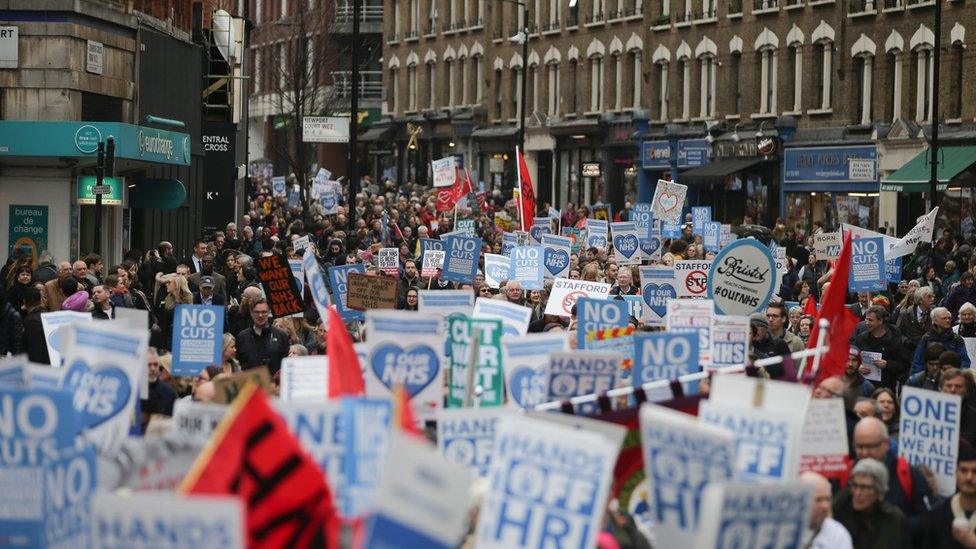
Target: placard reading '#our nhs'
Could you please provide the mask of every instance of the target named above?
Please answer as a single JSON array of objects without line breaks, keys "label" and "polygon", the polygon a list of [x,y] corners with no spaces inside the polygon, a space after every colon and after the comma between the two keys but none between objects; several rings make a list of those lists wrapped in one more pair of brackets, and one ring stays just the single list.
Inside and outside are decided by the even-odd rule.
[{"label": "placard reading '#our nhs'", "polygon": [[551,332],[542,334],[528,334],[523,337],[502,339],[503,362],[508,399],[507,406],[515,408],[531,408],[546,401],[549,379],[550,354],[568,350],[568,340],[565,332]]},{"label": "placard reading '#our nhs'", "polygon": [[642,259],[642,252],[639,241],[637,227],[633,222],[619,222],[611,224],[615,257],[618,265],[639,265]]},{"label": "placard reading '#our nhs'", "polygon": [[210,495],[183,496],[165,492],[135,492],[124,496],[102,493],[94,497],[93,537],[94,547],[101,549],[127,549],[135,547],[177,547],[189,549],[241,548],[245,546],[244,524],[245,520],[244,503],[237,497]]},{"label": "placard reading '#our nhs'", "polygon": [[418,420],[433,419],[443,399],[444,332],[441,318],[437,315],[428,315],[406,311],[387,311],[369,310],[366,315],[368,355],[365,383],[367,395],[380,398],[391,398],[395,386],[402,384],[407,392]]},{"label": "placard reading '#our nhs'", "polygon": [[543,235],[542,240],[544,251],[545,278],[549,279],[567,276],[570,268],[571,256],[572,239],[566,237],[554,235]]},{"label": "placard reading '#our nhs'", "polygon": [[509,549],[514,547],[529,548],[570,547],[582,549],[594,547],[599,532],[618,449],[598,434],[552,424],[538,419],[504,417],[497,425],[494,453],[490,469],[491,484],[482,504],[477,524],[476,545],[481,549],[490,548]]}]

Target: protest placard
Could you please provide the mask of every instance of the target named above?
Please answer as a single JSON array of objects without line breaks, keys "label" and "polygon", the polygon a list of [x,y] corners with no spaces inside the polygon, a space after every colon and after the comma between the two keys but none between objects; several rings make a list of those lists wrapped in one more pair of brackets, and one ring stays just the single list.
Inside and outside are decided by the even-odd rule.
[{"label": "protest placard", "polygon": [[589,249],[591,247],[595,247],[599,249],[607,249],[608,245],[608,237],[609,225],[607,221],[594,219],[586,219],[586,237],[584,245],[585,249]]},{"label": "protest placard", "polygon": [[512,249],[510,273],[511,279],[520,282],[523,290],[543,290],[545,275],[543,262],[544,248],[540,246],[518,246]]},{"label": "protest placard", "polygon": [[172,335],[172,376],[197,376],[204,367],[212,365],[218,366],[222,364],[223,342],[224,307],[211,305],[192,305],[180,304],[176,306]]},{"label": "protest placard", "polygon": [[652,210],[654,218],[672,223],[679,223],[687,192],[688,186],[659,179],[656,186],[652,201]]},{"label": "protest placard", "polygon": [[362,547],[412,547],[434,549],[455,549],[468,521],[469,497],[468,487],[472,481],[472,474],[461,466],[450,462],[423,441],[398,434],[392,438],[389,462],[383,482],[379,487],[375,514],[371,519],[366,541]]},{"label": "protest placard", "polygon": [[319,316],[324,321],[328,318],[327,311],[329,304],[328,288],[327,287],[313,247],[303,255],[302,262],[308,287]]},{"label": "protest placard", "polygon": [[478,297],[471,317],[475,318],[496,319],[503,322],[503,336],[524,336],[527,332],[532,312],[531,308],[503,301]]},{"label": "protest placard", "polygon": [[839,255],[842,242],[841,236],[839,232],[832,232],[830,233],[817,233],[813,235],[814,239],[814,252],[818,260],[837,259]]},{"label": "protest placard", "polygon": [[548,217],[535,217],[529,230],[530,242],[536,245],[542,245],[542,236],[553,233],[552,220]]},{"label": "protest placard", "polygon": [[237,397],[248,383],[254,383],[263,390],[266,394],[273,395],[275,391],[271,382],[271,378],[267,367],[263,367],[254,368],[233,373],[227,376],[221,376],[217,379],[213,381],[215,394],[213,402],[220,404],[229,404]]},{"label": "protest placard", "polygon": [[292,246],[296,254],[300,254],[308,248],[310,244],[310,235],[305,235],[293,240]]},{"label": "protest placard", "polygon": [[902,388],[901,412],[900,416],[898,454],[913,465],[924,465],[930,469],[936,478],[939,496],[949,497],[956,492],[956,467],[958,458],[959,430],[963,410],[960,396],[907,386]]},{"label": "protest placard", "polygon": [[84,324],[70,324],[61,328],[65,343],[64,366],[67,370],[62,380],[62,389],[70,391],[74,394],[73,404],[87,438],[103,454],[113,454],[128,434],[143,372],[146,368],[149,330],[136,330],[110,321]]},{"label": "protest placard", "polygon": [[504,232],[502,238],[501,255],[510,256],[511,251],[514,247],[518,245],[518,238],[516,234],[511,232]]},{"label": "protest placard", "polygon": [[553,333],[529,334],[521,338],[506,338],[502,339],[503,362],[509,407],[531,408],[546,401],[549,379],[550,354],[568,350],[568,341],[565,333],[555,332]]},{"label": "protest placard", "polygon": [[587,297],[595,299],[607,299],[612,284],[562,278],[556,278],[553,283],[546,307],[545,314],[566,317],[571,317],[573,307],[581,297]]},{"label": "protest placard", "polygon": [[421,276],[425,278],[432,278],[437,276],[437,270],[443,267],[446,252],[439,250],[435,250],[431,249],[424,252],[422,265]]},{"label": "protest placard", "polygon": [[286,196],[286,181],[284,176],[274,176],[272,179],[272,186],[273,196],[277,198]]},{"label": "protest placard", "polygon": [[744,239],[736,241],[723,249],[713,260],[708,273],[707,295],[714,303],[716,312],[720,314],[746,316],[764,309],[772,297],[776,281],[781,277],[777,274],[775,260],[769,249],[756,239]]},{"label": "protest placard", "polygon": [[708,222],[704,224],[702,232],[703,241],[703,245],[706,251],[712,253],[717,253],[721,247],[721,223],[717,222]]},{"label": "protest placard", "polygon": [[372,309],[395,309],[397,305],[399,286],[399,281],[386,276],[361,274],[357,272],[352,272],[348,274],[347,297],[347,307],[354,310],[365,311]]},{"label": "protest placard", "polygon": [[301,259],[288,259],[288,264],[294,280],[295,287],[300,293],[304,291],[304,268]]},{"label": "protest placard", "polygon": [[455,185],[457,174],[454,155],[431,161],[433,185],[435,188],[440,187],[449,187]]},{"label": "protest placard", "polygon": [[[805,404],[809,399],[809,387],[799,384],[739,376],[713,376],[709,399],[702,402],[699,408],[699,421],[728,429],[733,434],[736,446],[736,480],[745,482],[776,483],[794,478],[798,465],[800,439],[805,416]],[[763,383],[758,405],[756,406],[757,383]]]},{"label": "protest placard", "polygon": [[800,451],[799,472],[812,471],[829,478],[846,479],[848,471],[847,459],[849,451],[847,441],[847,425],[845,417],[844,402],[843,398],[830,398],[828,399],[811,399],[808,404],[800,441]]},{"label": "protest placard", "polygon": [[469,236],[476,236],[476,223],[475,219],[466,218],[462,219],[458,219],[454,229],[459,233]]},{"label": "protest placard", "polygon": [[297,289],[293,281],[294,277],[286,260],[283,256],[275,254],[267,257],[260,257],[256,259],[258,276],[266,296],[274,318],[281,318],[294,315],[300,315],[304,313],[304,306],[301,294]]},{"label": "protest placard", "polygon": [[284,401],[303,400],[310,400],[323,401],[328,397],[329,367],[328,356],[304,356],[288,357],[282,360],[280,373],[279,392],[279,398]]},{"label": "protest placard", "polygon": [[732,434],[727,430],[698,422],[693,416],[645,402],[640,408],[640,430],[647,489],[635,518],[646,513],[650,522],[654,524],[655,540],[663,547],[693,547],[699,524],[702,493],[709,484],[732,480],[735,466],[735,451]]},{"label": "protest placard", "polygon": [[412,312],[371,310],[366,313],[366,330],[369,335],[365,381],[367,396],[390,399],[396,385],[403,385],[408,395],[416,417],[420,420],[431,419],[443,400],[444,341],[445,335],[442,320],[439,315],[423,314]]},{"label": "protest placard", "polygon": [[693,333],[698,335],[699,341],[700,365],[705,366],[711,366],[711,327],[714,307],[711,300],[684,300],[678,299],[669,301],[667,305],[666,322],[666,330],[671,333]]},{"label": "protest placard", "polygon": [[712,210],[711,206],[694,206],[691,208],[692,218],[692,224],[693,234],[698,235],[705,235],[706,225],[707,224],[712,222]]},{"label": "protest placard", "polygon": [[246,546],[244,520],[244,503],[238,497],[209,495],[182,496],[169,492],[135,492],[125,495],[98,493],[93,498],[92,540],[96,549],[125,549],[139,547],[178,547],[190,549],[209,549],[214,547],[242,549]]},{"label": "protest placard", "polygon": [[913,253],[920,242],[931,242],[933,237],[935,222],[938,216],[939,208],[937,205],[929,213],[919,217],[916,225],[903,237],[896,242],[888,252],[891,257],[899,257]]},{"label": "protest placard", "polygon": [[[550,353],[549,378],[547,394],[547,401],[564,401],[576,396],[592,393],[600,393],[615,388],[623,356],[619,353],[609,352],[576,351]],[[589,415],[597,412],[598,408],[595,402],[579,404],[575,412],[582,415]]]},{"label": "protest placard", "polygon": [[722,224],[720,228],[720,248],[726,246],[731,243],[734,239],[731,230],[731,224]]},{"label": "protest placard", "polygon": [[711,362],[710,367],[715,368],[745,364],[748,357],[748,348],[751,334],[749,317],[722,315],[715,314],[712,320],[711,345]]},{"label": "protest placard", "polygon": [[[503,330],[501,321],[485,319],[451,318],[448,322],[448,336],[450,352],[449,389],[447,399],[447,406],[453,408],[465,406],[468,392],[473,393],[475,387],[482,387],[483,393],[479,400],[479,406],[490,407],[503,405],[504,399],[504,371],[502,365],[501,336]],[[478,351],[475,360],[474,387],[468,388],[468,368],[472,358],[471,354],[475,333],[478,334]]]},{"label": "protest placard", "polygon": [[[349,501],[348,517],[358,517],[374,512],[378,489],[385,475],[386,467],[389,451],[393,414],[391,398],[342,398],[340,405],[340,422],[338,427],[343,446],[343,458],[341,464],[343,471],[343,486]],[[432,410],[429,418],[434,419],[436,411]]]},{"label": "protest placard", "polygon": [[[493,458],[490,467],[490,478],[494,479],[480,509],[475,537],[478,548],[545,547],[553,543],[553,532],[558,532],[558,544],[565,547],[589,548],[595,546],[618,449],[600,435],[553,424],[536,419],[503,417],[497,424]],[[538,482],[526,483],[519,479],[534,478]]]},{"label": "protest placard", "polygon": [[636,203],[632,205],[631,214],[631,219],[634,223],[637,229],[639,238],[642,242],[642,249],[645,240],[651,236],[654,225],[653,215],[650,203]]},{"label": "protest placard", "polygon": [[632,222],[618,222],[611,225],[615,258],[618,265],[639,265],[642,259],[642,252],[640,246],[637,229],[636,225]]},{"label": "protest placard", "polygon": [[544,249],[544,277],[550,279],[567,276],[570,267],[572,240],[567,237],[546,234],[542,236],[542,242]]},{"label": "protest placard", "polygon": [[849,272],[848,287],[850,292],[883,290],[887,288],[887,282],[884,245],[881,237],[851,239],[851,267]]},{"label": "protest placard", "polygon": [[561,232],[562,235],[570,239],[572,243],[571,248],[571,253],[578,254],[583,244],[583,229],[575,227],[562,227]]},{"label": "protest placard", "polygon": [[485,254],[485,269],[484,273],[485,279],[485,283],[491,288],[498,289],[502,281],[506,281],[510,279],[511,260],[507,255],[491,254]]},{"label": "protest placard", "polygon": [[632,369],[632,385],[638,387],[648,382],[665,379],[673,380],[683,375],[700,371],[699,337],[692,333],[662,333],[641,333],[634,338],[635,357]]},{"label": "protest placard", "polygon": [[118,452],[112,456],[103,456],[99,459],[98,482],[100,491],[113,491],[119,488],[128,488],[134,490],[175,490],[185,476],[201,451],[205,442],[173,432],[150,438],[130,437],[125,440]]},{"label": "protest placard", "polygon": [[640,295],[622,295],[621,297],[628,305],[630,316],[639,321],[643,318],[644,301]]},{"label": "protest placard", "polygon": [[437,314],[446,318],[451,315],[461,314],[470,317],[474,306],[474,294],[468,290],[420,290],[418,296],[418,311],[423,314]]},{"label": "protest placard", "polygon": [[377,255],[377,266],[382,273],[388,276],[398,278],[400,275],[400,267],[399,248],[381,248]]},{"label": "protest placard", "polygon": [[349,283],[349,276],[354,273],[365,274],[365,266],[359,263],[328,267],[328,271],[333,298],[333,302],[336,306],[336,310],[345,322],[350,322],[354,320],[365,320],[364,312],[350,308],[347,304],[347,299]]},{"label": "protest placard", "polygon": [[419,238],[420,248],[420,253],[422,257],[430,250],[445,251],[445,243],[443,240],[426,238]]},{"label": "protest placard", "polygon": [[587,349],[587,335],[592,332],[599,331],[609,328],[621,328],[627,326],[629,319],[629,309],[626,303],[621,300],[614,300],[584,297],[580,297],[577,301],[577,349]]},{"label": "protest placard", "polygon": [[177,399],[174,404],[173,413],[174,428],[177,433],[195,440],[201,444],[205,444],[227,412],[228,406],[226,405],[201,402],[183,399]]},{"label": "protest placard", "polygon": [[447,461],[464,467],[476,475],[483,478],[487,476],[493,450],[496,426],[499,419],[510,412],[501,408],[455,408],[440,410],[437,416],[437,440],[439,449]]},{"label": "protest placard", "polygon": [[713,261],[711,260],[679,260],[674,262],[674,276],[675,274],[674,286],[678,297],[683,298],[705,299],[708,294],[708,277]]},{"label": "protest placard", "polygon": [[341,193],[341,183],[334,181],[328,181],[320,186],[319,201],[323,209],[324,215],[336,215],[339,211],[339,197]]},{"label": "protest placard", "polygon": [[74,323],[87,323],[92,321],[92,317],[91,313],[70,311],[57,311],[55,312],[47,312],[41,314],[42,326],[51,366],[56,368],[61,367],[64,337],[63,332],[59,329],[63,326]]},{"label": "protest placard", "polygon": [[696,540],[691,546],[697,549],[719,549],[733,547],[763,547],[767,549],[795,549],[803,546],[812,499],[810,486],[796,481],[778,485],[764,485],[733,483],[714,483],[707,486],[702,494],[700,529]]},{"label": "protest placard", "polygon": [[446,237],[446,256],[442,273],[442,279],[453,282],[473,284],[478,267],[482,244],[481,238],[463,236],[456,233]]},{"label": "protest placard", "polygon": [[641,296],[644,303],[643,311],[644,315],[642,319],[646,324],[653,326],[664,326],[665,322],[667,302],[677,298],[677,292],[674,285],[675,273],[673,266],[642,266],[638,269],[642,286]]}]

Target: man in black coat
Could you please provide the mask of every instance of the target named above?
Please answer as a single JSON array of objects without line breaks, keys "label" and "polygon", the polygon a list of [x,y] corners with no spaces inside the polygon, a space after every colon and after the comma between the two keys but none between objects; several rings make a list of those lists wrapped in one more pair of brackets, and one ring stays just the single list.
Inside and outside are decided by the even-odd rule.
[{"label": "man in black coat", "polygon": [[289,339],[286,333],[281,330],[270,325],[269,319],[270,309],[267,299],[261,298],[254,302],[250,312],[253,323],[251,327],[240,332],[237,336],[237,357],[244,370],[265,366],[269,369],[269,374],[273,377],[280,368],[282,359],[287,357],[290,345]]},{"label": "man in black coat", "polygon": [[24,331],[23,344],[30,361],[41,364],[50,364],[50,361],[47,344],[43,328],[41,316],[47,310],[41,305],[41,293],[36,287],[32,286],[25,289],[24,296],[24,305],[27,312],[23,322]]},{"label": "man in black coat", "polygon": [[[956,472],[957,493],[950,498],[943,501],[932,509],[925,517],[925,531],[922,547],[934,549],[951,549],[976,546],[976,534],[973,527],[973,517],[976,510],[976,448],[964,439],[960,439]],[[958,525],[954,522],[958,519],[962,519]]]},{"label": "man in black coat", "polygon": [[900,335],[891,330],[886,324],[887,312],[883,307],[875,305],[870,307],[864,315],[864,319],[867,329],[856,336],[854,344],[860,351],[876,352],[881,353],[882,358],[874,363],[881,371],[881,381],[874,383],[876,387],[886,387],[895,392],[898,382],[904,383],[907,378],[910,364],[910,353],[904,348]]}]

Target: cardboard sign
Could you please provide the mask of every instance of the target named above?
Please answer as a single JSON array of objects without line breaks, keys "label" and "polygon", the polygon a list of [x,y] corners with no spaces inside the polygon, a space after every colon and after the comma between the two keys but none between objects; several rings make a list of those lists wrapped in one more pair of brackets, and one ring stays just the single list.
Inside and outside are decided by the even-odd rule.
[{"label": "cardboard sign", "polygon": [[393,417],[392,404],[389,398],[380,399],[344,398],[341,402],[340,429],[343,446],[343,485],[350,503],[347,517],[358,517],[374,512],[377,504],[378,489],[384,478],[389,454],[392,421]]},{"label": "cardboard sign", "polygon": [[501,344],[502,324],[498,320],[452,318],[447,321],[450,351],[449,389],[446,406],[453,408],[465,406],[465,401],[468,379],[468,368],[471,360],[472,344],[475,332],[479,333],[478,342],[478,352],[475,358],[476,370],[473,377],[475,386],[481,386],[484,391],[479,401],[479,406],[490,407],[501,406],[504,401],[504,394]]},{"label": "cardboard sign", "polygon": [[577,332],[577,349],[587,349],[587,335],[592,332],[600,331],[611,328],[622,328],[627,326],[629,321],[629,308],[626,303],[621,300],[597,299],[582,297],[577,300],[577,317],[578,321]]},{"label": "cardboard sign", "polygon": [[[494,479],[480,509],[474,543],[480,548],[545,547],[556,543],[565,547],[594,547],[599,531],[618,448],[599,435],[534,419],[505,417],[498,422],[490,478]],[[552,537],[557,530],[559,542],[555,542]],[[556,460],[552,456],[564,456]],[[522,481],[531,478],[533,482]]]},{"label": "cardboard sign", "polygon": [[546,307],[545,314],[566,317],[571,317],[573,307],[581,297],[606,300],[612,286],[606,283],[575,280],[564,278],[556,278],[553,283]]},{"label": "cardboard sign", "polygon": [[705,299],[708,295],[708,279],[713,260],[680,260],[674,262],[674,271],[675,275],[674,286],[679,298]]},{"label": "cardboard sign", "polygon": [[696,206],[691,208],[693,233],[697,235],[704,235],[705,233],[706,224],[712,222],[712,210],[711,206]]},{"label": "cardboard sign", "polygon": [[664,326],[668,301],[678,298],[675,286],[675,272],[673,266],[640,266],[639,271],[641,285],[641,297],[644,304],[642,322],[652,326]]},{"label": "cardboard sign", "polygon": [[274,394],[268,369],[264,366],[260,367],[233,373],[228,376],[219,378],[213,381],[215,392],[213,402],[219,404],[230,404],[244,388],[248,382],[252,382],[256,384],[267,394]]},{"label": "cardboard sign", "polygon": [[959,432],[962,409],[961,397],[913,387],[905,386],[902,393],[898,454],[913,465],[925,464],[934,474],[937,482],[939,495],[947,497],[955,493],[956,489],[955,473],[958,456]]},{"label": "cardboard sign", "polygon": [[832,232],[830,233],[824,233],[814,234],[814,252],[818,260],[838,259],[842,242],[842,238],[839,232]]},{"label": "cardboard sign", "polygon": [[312,402],[284,402],[279,400],[275,404],[276,409],[282,417],[289,429],[325,474],[333,491],[333,497],[341,515],[348,518],[353,516],[354,504],[345,488],[344,466],[345,450],[343,431],[341,401],[337,400]]},{"label": "cardboard sign", "polygon": [[849,451],[847,440],[847,429],[843,398],[830,398],[828,399],[812,399],[808,404],[800,444],[800,453],[799,472],[812,471],[829,478],[846,478],[848,471],[847,459]]},{"label": "cardboard sign", "polygon": [[42,326],[48,351],[51,366],[57,368],[62,366],[62,358],[61,354],[64,349],[64,336],[60,328],[66,325],[76,323],[87,323],[92,321],[92,317],[90,313],[70,311],[59,311],[55,312],[47,312],[41,314]]},{"label": "cardboard sign", "polygon": [[499,408],[455,408],[440,410],[437,416],[437,434],[438,448],[447,461],[463,467],[482,478],[487,477],[493,451],[496,425],[499,419],[510,412]]},{"label": "cardboard sign", "polygon": [[594,219],[586,219],[586,226],[587,234],[584,245],[586,250],[592,247],[607,250],[609,242],[608,238],[609,230],[609,225],[607,221]]},{"label": "cardboard sign", "polygon": [[398,278],[400,275],[400,271],[399,248],[381,248],[377,255],[377,266],[381,272],[388,276]]},{"label": "cardboard sign", "polygon": [[399,281],[384,276],[368,275],[352,272],[348,275],[347,298],[347,306],[351,309],[362,311],[373,309],[395,309],[397,304]]},{"label": "cardboard sign", "polygon": [[329,376],[329,367],[328,356],[309,356],[289,357],[282,360],[280,373],[279,398],[283,401],[299,401],[304,400],[323,401],[328,398]]},{"label": "cardboard sign", "polygon": [[[573,397],[591,393],[600,393],[615,388],[623,356],[618,353],[592,352],[577,352],[562,352],[550,354],[549,379],[547,395],[547,401],[566,401]],[[595,414],[599,407],[594,403],[583,403],[577,406],[577,413],[583,415]]]},{"label": "cardboard sign", "polygon": [[714,302],[716,312],[720,314],[746,316],[765,309],[772,297],[774,289],[779,278],[774,257],[768,248],[755,239],[745,239],[736,241],[723,249],[714,259],[708,272],[707,296]]},{"label": "cardboard sign", "polygon": [[424,251],[422,264],[421,277],[428,278],[436,277],[438,269],[442,268],[446,254],[443,250],[430,250]]},{"label": "cardboard sign", "polygon": [[526,336],[533,309],[504,301],[482,298],[478,298],[475,303],[475,307],[472,314],[473,318],[493,319],[500,320],[503,324],[503,336]]},{"label": "cardboard sign", "polygon": [[129,437],[124,441],[120,450],[115,456],[99,459],[99,491],[113,491],[119,488],[128,488],[134,490],[160,490],[173,491],[179,485],[202,450],[204,442],[172,432],[161,437],[149,438]]},{"label": "cardboard sign", "polygon": [[749,317],[722,315],[715,314],[712,320],[711,343],[711,368],[717,368],[745,364],[748,357],[748,351],[751,333]]},{"label": "cardboard sign", "polygon": [[636,336],[634,341],[635,358],[632,370],[632,383],[635,388],[650,382],[665,379],[674,380],[683,375],[700,371],[699,337],[695,334],[689,333],[642,333]]},{"label": "cardboard sign", "polygon": [[206,443],[228,410],[228,405],[208,403],[182,399],[177,399],[174,405],[173,420],[175,431],[202,444]]},{"label": "cardboard sign", "polygon": [[369,310],[366,314],[366,333],[368,333],[365,383],[367,396],[390,399],[396,386],[403,385],[408,395],[416,417],[420,420],[433,419],[443,400],[444,354],[444,327],[440,316],[415,312]]},{"label": "cardboard sign", "polygon": [[667,307],[666,330],[671,333],[690,333],[697,334],[699,341],[700,365],[705,366],[711,366],[711,334],[713,307],[711,300],[678,300],[669,301]]},{"label": "cardboard sign", "polygon": [[172,338],[173,359],[172,368],[172,375],[194,377],[205,367],[213,365],[218,366],[222,364],[223,344],[223,327],[225,310],[223,306],[178,304],[175,311]]},{"label": "cardboard sign", "polygon": [[567,237],[546,234],[542,236],[542,242],[544,249],[544,276],[548,279],[552,279],[567,276],[570,268],[571,258],[572,240]]},{"label": "cardboard sign", "polygon": [[523,290],[543,290],[545,275],[543,262],[544,248],[540,246],[518,246],[512,249],[510,273],[511,280],[520,281]]},{"label": "cardboard sign", "polygon": [[279,254],[266,257],[260,257],[256,259],[258,276],[266,296],[274,318],[281,318],[293,315],[300,315],[304,313],[304,305],[301,293],[297,290],[293,281],[294,278],[286,259]]},{"label": "cardboard sign", "polygon": [[356,273],[365,275],[365,266],[359,263],[329,267],[328,271],[333,298],[333,302],[337,311],[345,322],[350,322],[356,320],[365,320],[364,313],[348,307],[347,302],[349,283],[349,275]]},{"label": "cardboard sign", "polygon": [[851,240],[851,265],[849,273],[848,288],[850,292],[873,291],[887,289],[887,281],[884,244],[882,238],[861,238]]},{"label": "cardboard sign", "polygon": [[433,177],[433,185],[435,188],[442,187],[449,187],[454,185],[457,177],[455,158],[453,155],[440,159],[432,160],[431,164]]},{"label": "cardboard sign", "polygon": [[94,546],[101,549],[143,547],[176,547],[206,549],[214,547],[237,548],[243,549],[246,545],[244,531],[244,504],[239,497],[207,495],[185,496],[164,492],[135,492],[124,496],[107,493],[99,493],[93,497],[93,523],[92,538]]},{"label": "cardboard sign", "polygon": [[693,547],[704,549],[717,549],[731,547],[763,547],[769,549],[793,549],[802,547],[812,499],[812,488],[800,481],[777,485],[765,485],[730,483],[715,483],[708,486],[702,495],[700,530]]},{"label": "cardboard sign", "polygon": [[731,231],[731,224],[722,224],[720,228],[720,248],[723,248],[735,240]]},{"label": "cardboard sign", "polygon": [[645,402],[640,408],[640,430],[647,490],[635,516],[637,521],[654,523],[655,540],[663,547],[693,547],[699,527],[702,495],[708,484],[732,480],[735,468],[735,449],[732,435],[728,430],[700,423],[693,416]]},{"label": "cardboard sign", "polygon": [[469,488],[473,476],[465,468],[450,462],[424,442],[399,434],[392,440],[387,472],[378,492],[376,512],[371,521],[368,535],[364,547],[422,547],[432,549],[454,549],[462,537],[468,520]]},{"label": "cardboard sign", "polygon": [[652,210],[654,218],[678,224],[681,220],[681,213],[683,208],[688,187],[684,185],[663,180],[658,181],[652,201]]},{"label": "cardboard sign", "polygon": [[490,288],[497,289],[500,287],[502,281],[508,281],[511,277],[510,271],[511,265],[511,261],[509,257],[505,255],[493,254],[485,254],[485,269],[484,274],[485,278],[485,282]]},{"label": "cardboard sign", "polygon": [[642,254],[636,225],[632,222],[620,222],[611,224],[613,238],[613,243],[615,258],[618,265],[638,265],[642,260]]},{"label": "cardboard sign", "polygon": [[443,280],[461,283],[473,284],[478,267],[481,252],[482,240],[476,237],[468,237],[457,234],[453,234],[446,237],[446,256],[442,273]]},{"label": "cardboard sign", "polygon": [[568,350],[568,340],[564,331],[540,334],[529,334],[521,338],[506,338],[502,340],[503,360],[505,371],[505,382],[510,407],[525,408],[530,409],[545,402],[548,393],[550,354]]},{"label": "cardboard sign", "polygon": [[302,262],[303,268],[310,293],[320,318],[324,321],[328,318],[327,310],[329,306],[329,299],[328,290],[320,267],[313,249],[311,249],[303,255]]}]

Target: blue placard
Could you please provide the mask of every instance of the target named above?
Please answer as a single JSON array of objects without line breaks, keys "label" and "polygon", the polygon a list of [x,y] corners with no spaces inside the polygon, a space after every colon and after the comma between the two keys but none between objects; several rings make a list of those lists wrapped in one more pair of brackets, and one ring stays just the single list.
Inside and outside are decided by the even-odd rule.
[{"label": "blue placard", "polygon": [[644,141],[642,144],[642,152],[641,156],[643,169],[658,170],[668,170],[671,166],[671,149],[669,141]]},{"label": "blue placard", "polygon": [[392,418],[392,405],[390,400],[382,399],[343,398],[341,402],[340,422],[343,435],[344,455],[342,466],[346,492],[351,501],[348,517],[356,517],[370,511],[373,507],[382,472],[385,468],[390,439],[390,429]]},{"label": "blue placard", "polygon": [[350,517],[353,503],[344,489],[343,467],[345,447],[342,427],[341,400],[336,399],[325,402],[310,402],[278,401],[277,410],[283,418],[289,429],[313,458],[327,477],[339,512],[344,517]]},{"label": "blue placard", "polygon": [[871,237],[851,240],[851,262],[849,274],[849,292],[884,290],[887,286],[887,271],[884,256],[884,245],[882,237]]},{"label": "blue placard", "polygon": [[81,427],[74,409],[72,393],[68,391],[40,389],[23,390],[0,384],[0,416],[3,420],[0,430],[0,439],[6,450],[2,462],[6,467],[36,466],[57,458],[61,450],[73,446]]},{"label": "blue placard", "polygon": [[446,254],[442,271],[442,279],[453,282],[473,284],[477,273],[482,243],[482,239],[477,237],[470,237],[457,234],[450,234],[445,241],[445,250]]},{"label": "blue placard", "polygon": [[798,148],[785,148],[783,152],[783,171],[785,184],[808,183],[878,183],[877,168],[874,169],[874,178],[851,177],[850,166],[850,159],[871,160],[877,163],[877,148],[873,145],[865,146]]},{"label": "blue placard", "polygon": [[541,246],[518,246],[513,249],[511,257],[511,265],[510,269],[511,279],[520,282],[524,290],[539,290],[543,289],[544,283],[544,265],[543,261],[544,253],[544,248]]},{"label": "blue placard", "polygon": [[537,244],[541,244],[543,234],[553,234],[552,229],[551,221],[549,217],[537,217],[533,219],[533,224],[528,231],[533,243]]},{"label": "blue placard", "polygon": [[550,278],[563,277],[567,274],[570,266],[572,241],[571,238],[553,235],[543,235],[545,276]]},{"label": "blue placard", "polygon": [[289,189],[287,193],[287,201],[286,206],[288,210],[292,210],[300,208],[300,197],[298,192],[293,189]]},{"label": "blue placard", "polygon": [[717,253],[720,249],[721,226],[721,222],[708,222],[704,224],[702,234],[704,247],[707,252]]},{"label": "blue placard", "polygon": [[886,279],[888,283],[897,284],[902,280],[902,257],[897,257],[895,258],[890,258],[885,260],[885,265]]},{"label": "blue placard", "polygon": [[587,349],[587,337],[591,332],[604,330],[610,328],[620,328],[628,326],[629,316],[629,307],[627,303],[621,300],[611,300],[580,297],[576,302],[578,323],[577,330],[577,349]]},{"label": "blue placard", "polygon": [[515,233],[505,232],[502,236],[501,255],[510,256],[512,249],[518,245],[518,237]]},{"label": "blue placard", "polygon": [[507,412],[500,408],[454,408],[441,410],[437,418],[437,429],[438,443],[447,460],[474,471],[482,478],[487,477],[490,463],[496,424],[501,416]]},{"label": "blue placard", "polygon": [[682,223],[671,223],[667,221],[662,220],[661,225],[661,236],[665,238],[680,238],[681,236]]},{"label": "blue placard", "polygon": [[641,240],[651,237],[653,226],[653,217],[652,208],[650,203],[635,203],[631,210],[631,218],[638,230],[638,236]]},{"label": "blue placard", "polygon": [[710,206],[696,206],[691,208],[692,214],[692,218],[693,234],[703,234],[705,224],[711,222],[711,218],[712,210]]},{"label": "blue placard", "polygon": [[353,272],[365,275],[365,267],[361,264],[357,263],[338,266],[329,267],[328,274],[334,302],[336,309],[343,321],[348,322],[355,320],[361,321],[365,320],[365,312],[347,308],[348,275]]},{"label": "blue placard", "polygon": [[[621,363],[620,355],[615,353],[566,353],[551,354],[547,401],[564,401],[576,396],[592,393],[600,394],[615,387]],[[596,402],[578,404],[575,410],[578,415],[589,415],[599,411]]]},{"label": "blue placard", "polygon": [[430,250],[445,251],[445,242],[441,240],[437,239],[424,238],[420,238],[420,258],[423,258],[426,251]]},{"label": "blue placard", "polygon": [[630,315],[634,318],[639,320],[643,318],[643,312],[644,302],[642,296],[638,295],[621,295],[620,297],[628,304]]},{"label": "blue placard", "polygon": [[689,140],[678,140],[678,154],[677,163],[679,168],[692,168],[704,166],[709,163],[712,148],[710,143],[704,139],[693,139]]},{"label": "blue placard", "polygon": [[222,364],[223,341],[224,307],[217,305],[191,305],[181,304],[176,307],[173,324],[172,338],[172,375],[180,377],[195,377],[207,366],[218,366]]},{"label": "blue placard", "polygon": [[676,379],[685,374],[698,372],[700,368],[699,349],[699,338],[697,334],[689,333],[662,333],[640,333],[635,339],[635,360],[632,368],[633,384],[636,387],[651,381],[666,379]]},{"label": "blue placard", "polygon": [[586,223],[587,237],[586,235],[585,249],[592,247],[603,249],[607,249],[608,245],[608,240],[609,226],[607,221],[592,219],[587,219]]}]

